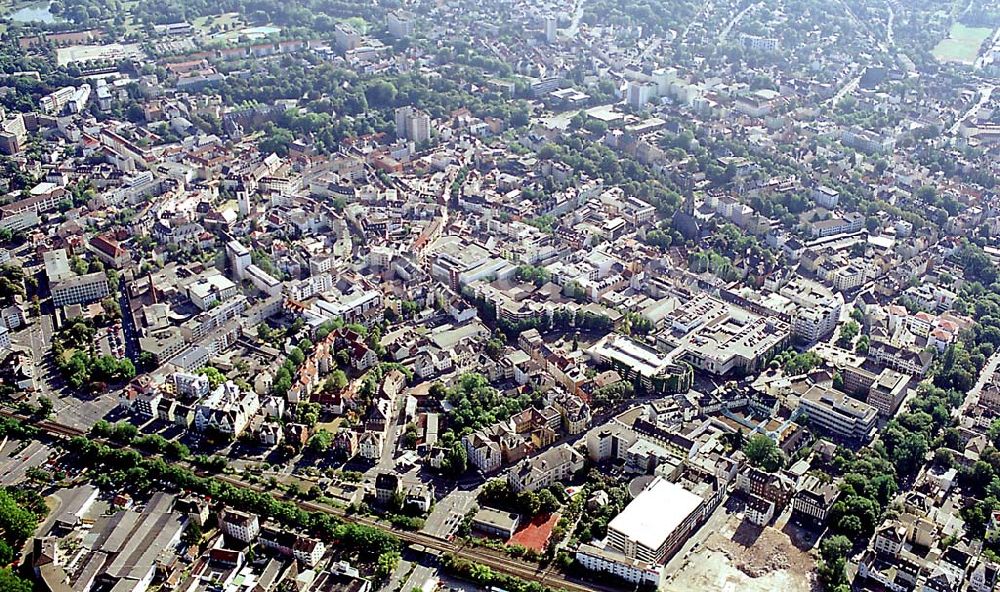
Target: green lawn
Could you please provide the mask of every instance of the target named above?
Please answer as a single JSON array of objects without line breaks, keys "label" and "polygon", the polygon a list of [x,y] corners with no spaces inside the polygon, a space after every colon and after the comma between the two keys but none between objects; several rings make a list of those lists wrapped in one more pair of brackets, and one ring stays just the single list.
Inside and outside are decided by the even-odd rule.
[{"label": "green lawn", "polygon": [[209,30],[213,24],[217,25],[228,30],[234,30],[243,26],[239,13],[233,12],[196,18],[192,23],[195,29],[200,33],[204,35],[209,33]]},{"label": "green lawn", "polygon": [[975,63],[978,51],[983,41],[989,37],[994,31],[989,28],[975,28],[966,26],[960,23],[954,23],[949,33],[949,37],[941,41],[933,50],[934,56],[940,61],[952,61],[967,64]]}]

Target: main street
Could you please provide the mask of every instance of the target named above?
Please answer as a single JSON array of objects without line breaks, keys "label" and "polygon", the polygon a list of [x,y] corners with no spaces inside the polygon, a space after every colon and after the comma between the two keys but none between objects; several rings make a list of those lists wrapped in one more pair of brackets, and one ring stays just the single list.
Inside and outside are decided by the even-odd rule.
[{"label": "main street", "polygon": [[137,366],[140,352],[138,333],[128,297],[127,284],[124,276],[119,278],[118,295],[121,312],[122,327],[124,336],[126,356]]},{"label": "main street", "polygon": [[979,399],[979,394],[986,384],[991,381],[994,374],[1000,364],[1000,352],[996,352],[989,358],[981,371],[977,381],[973,388],[969,390],[965,399],[961,405],[953,411],[953,417],[961,417],[966,411],[971,406]]},{"label": "main street", "polygon": [[995,85],[987,84],[980,87],[978,91],[979,98],[961,117],[957,118],[955,122],[947,132],[952,135],[957,134],[963,121],[969,117],[989,101],[992,94],[995,89]]}]

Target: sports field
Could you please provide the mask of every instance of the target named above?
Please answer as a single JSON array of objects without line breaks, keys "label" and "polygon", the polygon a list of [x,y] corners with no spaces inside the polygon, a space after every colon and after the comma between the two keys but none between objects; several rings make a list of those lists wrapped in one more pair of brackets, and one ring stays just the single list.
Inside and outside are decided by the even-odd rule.
[{"label": "sports field", "polygon": [[942,40],[933,50],[933,54],[939,61],[946,62],[950,61],[968,64],[974,64],[980,47],[983,41],[989,37],[993,32],[991,28],[969,27],[960,23],[954,23],[947,38]]}]

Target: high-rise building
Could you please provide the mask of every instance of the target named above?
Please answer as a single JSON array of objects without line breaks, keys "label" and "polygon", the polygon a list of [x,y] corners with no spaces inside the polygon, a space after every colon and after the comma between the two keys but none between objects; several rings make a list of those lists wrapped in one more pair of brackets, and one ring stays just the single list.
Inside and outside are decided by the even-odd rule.
[{"label": "high-rise building", "polygon": [[557,38],[557,18],[550,16],[545,19],[545,26],[544,30],[546,43],[552,44],[556,42]]},{"label": "high-rise building", "polygon": [[9,155],[14,155],[20,153],[24,148],[28,139],[28,133],[23,114],[16,114],[0,123],[0,152]]},{"label": "high-rise building", "polygon": [[430,118],[428,114],[411,106],[396,108],[395,115],[396,132],[398,138],[410,140],[418,144],[430,140]]},{"label": "high-rise building", "polygon": [[57,249],[44,253],[43,259],[54,307],[59,307],[74,304],[92,302],[107,297],[110,293],[109,284],[105,274],[101,272],[78,275],[71,270],[68,256],[65,249]]},{"label": "high-rise building", "polygon": [[630,81],[627,86],[627,94],[626,99],[628,104],[634,108],[641,108],[655,97],[657,93],[657,85],[651,82],[639,81]]},{"label": "high-rise building", "polygon": [[252,263],[252,256],[250,250],[241,243],[234,239],[227,244],[227,256],[234,276],[239,282],[247,277],[247,269]]},{"label": "high-rise building", "polygon": [[654,586],[659,585],[664,560],[672,555],[696,530],[705,516],[705,502],[703,498],[687,490],[679,484],[657,477],[608,524],[606,540],[599,543],[586,543],[579,546],[576,555],[577,560],[587,569],[609,573],[629,582]]},{"label": "high-rise building", "polygon": [[345,52],[355,49],[361,45],[361,35],[354,27],[346,23],[338,23],[335,28],[334,33],[335,42],[338,49]]},{"label": "high-rise building", "polygon": [[413,35],[414,25],[412,16],[402,11],[395,11],[389,13],[386,18],[388,30],[390,35],[396,38],[403,38]]}]

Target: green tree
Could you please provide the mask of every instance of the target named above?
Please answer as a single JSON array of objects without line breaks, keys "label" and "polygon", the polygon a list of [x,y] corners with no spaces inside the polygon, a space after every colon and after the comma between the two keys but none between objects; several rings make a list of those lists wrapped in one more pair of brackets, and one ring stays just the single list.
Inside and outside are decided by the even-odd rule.
[{"label": "green tree", "polygon": [[188,545],[196,545],[201,542],[203,535],[202,528],[195,522],[190,522],[182,536],[181,541]]},{"label": "green tree", "polygon": [[331,392],[342,392],[348,383],[347,376],[343,371],[338,369],[331,373],[324,385],[324,390]]},{"label": "green tree", "polygon": [[325,429],[321,429],[311,436],[307,444],[310,451],[319,454],[328,451],[333,442],[333,435]]},{"label": "green tree", "polygon": [[152,353],[145,351],[141,351],[138,357],[139,368],[143,371],[153,371],[156,367],[156,358]]},{"label": "green tree", "polygon": [[38,519],[34,513],[21,506],[12,494],[6,490],[0,490],[0,531],[4,536],[4,540],[14,544],[19,545],[33,534],[37,526]]},{"label": "green tree", "polygon": [[824,538],[820,546],[821,561],[817,567],[819,578],[825,590],[833,591],[847,584],[846,565],[847,559],[852,548],[851,540],[841,534]]},{"label": "green tree", "polygon": [[227,378],[216,368],[211,366],[206,366],[198,370],[198,373],[207,377],[211,388],[214,389],[223,384]]},{"label": "green tree", "polygon": [[400,554],[396,551],[391,551],[380,554],[376,562],[375,573],[376,579],[383,581],[389,578],[398,566],[400,559]]},{"label": "green tree", "polygon": [[15,265],[7,264],[0,268],[0,305],[6,306],[12,304],[17,296],[25,297],[25,277],[23,268]]},{"label": "green tree", "polygon": [[543,489],[538,493],[539,511],[548,515],[557,510],[560,506],[559,500],[556,497],[549,489]]},{"label": "green tree", "polygon": [[73,272],[77,275],[85,275],[88,271],[88,265],[85,260],[78,256],[75,255],[70,258],[70,267]]},{"label": "green tree", "polygon": [[4,541],[0,539],[0,565],[9,565],[13,561],[15,553],[13,549]]},{"label": "green tree", "polygon": [[850,348],[853,341],[860,331],[860,327],[856,321],[852,320],[844,324],[841,328],[838,336],[837,343],[838,346],[844,348]]},{"label": "green tree", "polygon": [[0,589],[4,592],[32,592],[33,587],[30,581],[21,578],[15,575],[13,571],[9,568],[0,569]]},{"label": "green tree", "polygon": [[37,400],[38,405],[37,414],[40,418],[45,419],[49,418],[53,411],[53,402],[49,397],[41,396]]},{"label": "green tree", "polygon": [[767,436],[762,434],[755,434],[748,439],[743,451],[750,464],[767,472],[775,472],[780,469],[783,463],[782,453],[773,440]]},{"label": "green tree", "polygon": [[456,476],[463,474],[468,469],[468,459],[467,452],[464,445],[461,440],[455,440],[447,452],[442,464],[442,470],[447,473]]}]

